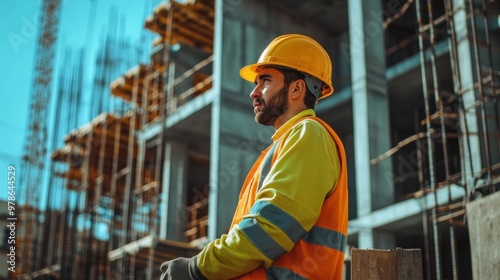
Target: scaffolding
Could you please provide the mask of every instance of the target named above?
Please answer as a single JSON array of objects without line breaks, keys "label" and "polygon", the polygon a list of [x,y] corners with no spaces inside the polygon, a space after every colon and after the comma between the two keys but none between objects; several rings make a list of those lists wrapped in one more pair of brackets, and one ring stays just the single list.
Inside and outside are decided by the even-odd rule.
[{"label": "scaffolding", "polygon": [[[60,279],[152,279],[158,277],[158,267],[163,261],[181,256],[192,256],[199,252],[199,248],[188,242],[206,237],[207,217],[207,199],[197,201],[185,212],[190,218],[186,227],[186,237],[184,241],[164,240],[158,238],[158,227],[159,195],[161,191],[167,118],[181,106],[211,88],[211,70],[213,43],[214,1],[195,1],[184,3],[169,1],[159,5],[145,22],[144,27],[159,35],[152,43],[151,63],[135,66],[109,84],[110,96],[129,105],[115,106],[115,112],[105,112],[112,107],[102,96],[102,84],[110,75],[106,65],[100,68],[95,79],[96,84],[95,109],[91,111],[101,113],[92,120],[67,134],[64,139],[64,146],[52,151],[53,180],[62,185],[60,192],[51,196],[60,195],[63,202],[59,209],[47,207],[44,235],[47,242],[41,241],[32,247],[25,247],[26,256],[39,261],[37,267],[23,269],[19,279],[27,279],[50,276]],[[146,140],[138,138],[140,133],[154,126],[161,126],[159,133]],[[99,61],[109,64],[111,48],[107,39]],[[47,251],[47,245],[55,249],[46,260],[35,252]],[[29,229],[24,236],[34,237]],[[192,56],[194,60],[183,56]]]},{"label": "scaffolding", "polygon": [[[498,36],[498,24],[492,24],[494,18],[499,18],[499,1],[436,1],[410,0],[403,4],[399,12],[385,19],[384,28],[393,34],[399,33],[395,42],[388,38],[387,57],[389,65],[395,65],[401,58],[419,55],[423,110],[416,110],[414,116],[415,134],[408,136],[387,152],[371,160],[372,166],[391,156],[398,169],[402,164],[415,163],[415,170],[396,178],[395,185],[398,200],[431,195],[434,205],[429,211],[425,210],[422,214],[425,249],[426,279],[464,279],[458,259],[459,251],[458,236],[466,232],[466,203],[500,190],[500,117],[499,113],[500,73],[498,61],[500,56]],[[459,199],[454,199],[451,192],[459,187],[466,195]],[[443,205],[438,203],[438,193],[444,189],[448,197]],[[410,25],[398,22],[405,13],[407,19],[414,17],[415,21]],[[424,198],[422,209],[428,209]],[[407,188],[412,185],[420,188]]]}]

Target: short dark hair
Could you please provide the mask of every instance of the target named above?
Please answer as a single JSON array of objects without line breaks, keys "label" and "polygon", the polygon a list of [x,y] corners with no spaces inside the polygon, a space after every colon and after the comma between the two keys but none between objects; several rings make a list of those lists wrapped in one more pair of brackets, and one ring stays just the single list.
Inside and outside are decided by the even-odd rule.
[{"label": "short dark hair", "polygon": [[[305,80],[305,75],[297,70],[291,69],[275,68],[283,74],[284,78],[284,84],[285,88],[289,88],[288,87],[291,83],[292,82],[300,79]],[[306,107],[306,108],[310,109],[314,109],[317,102],[317,99],[315,95],[311,92],[307,86],[306,87],[306,93],[303,100]]]}]

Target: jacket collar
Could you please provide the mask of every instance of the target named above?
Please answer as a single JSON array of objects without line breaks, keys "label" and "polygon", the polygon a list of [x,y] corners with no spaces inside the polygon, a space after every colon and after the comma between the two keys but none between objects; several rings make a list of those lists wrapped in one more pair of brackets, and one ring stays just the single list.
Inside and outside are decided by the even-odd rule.
[{"label": "jacket collar", "polygon": [[316,116],[314,110],[312,109],[307,109],[303,111],[302,111],[290,119],[286,122],[273,134],[272,138],[273,142],[274,142],[281,138],[283,134],[287,131],[300,119],[307,116]]}]

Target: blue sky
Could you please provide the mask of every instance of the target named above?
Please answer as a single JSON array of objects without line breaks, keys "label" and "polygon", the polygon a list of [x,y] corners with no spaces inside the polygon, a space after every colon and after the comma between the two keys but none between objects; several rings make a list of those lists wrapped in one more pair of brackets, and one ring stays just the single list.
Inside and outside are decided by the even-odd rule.
[{"label": "blue sky", "polygon": [[[41,0],[2,0],[0,4],[0,60],[3,66],[0,77],[0,97],[0,136],[0,179],[7,181],[7,167],[12,164],[19,170],[26,140],[26,131],[28,120],[29,100],[32,85],[35,54],[35,46],[38,36],[38,18],[42,4]],[[152,14],[153,9],[161,0],[148,0],[144,1],[136,0],[62,0],[61,8],[60,21],[57,45],[58,54],[68,48],[78,48],[85,47],[87,66],[94,61],[93,52],[99,40],[107,26],[110,9],[114,9],[122,21],[120,29],[126,39],[139,42],[140,33],[144,31],[143,24],[146,17]],[[1,184],[5,186],[4,190],[0,189],[0,200],[4,200],[7,196],[6,182]],[[58,65],[60,56],[56,54],[55,69]],[[91,78],[91,73],[87,73],[85,79],[89,82]],[[23,176],[21,171],[17,176]]]}]

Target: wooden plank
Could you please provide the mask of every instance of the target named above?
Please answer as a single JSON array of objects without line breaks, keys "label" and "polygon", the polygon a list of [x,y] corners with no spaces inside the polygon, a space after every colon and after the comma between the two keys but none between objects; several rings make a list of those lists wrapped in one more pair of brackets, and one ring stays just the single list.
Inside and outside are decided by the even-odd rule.
[{"label": "wooden plank", "polygon": [[[136,100],[135,105],[142,106],[144,101],[144,95],[146,92],[146,102],[149,102],[151,95],[155,95],[158,91],[158,88],[163,88],[162,76],[156,73],[157,70],[152,70],[153,68],[143,66],[139,71],[135,68],[127,74],[114,81],[111,85],[111,93],[115,96],[119,97],[127,101],[132,102],[134,93],[136,96]],[[139,75],[139,80],[135,81],[136,77],[135,75]]]},{"label": "wooden plank", "polygon": [[[153,16],[148,18],[145,22],[145,28],[157,33],[162,36],[164,41],[171,37],[175,41],[181,41],[194,46],[200,46],[211,51],[213,48],[213,32],[214,28],[213,17],[213,10],[203,5],[186,5],[178,3],[174,1],[168,5],[164,4],[159,6],[155,11]],[[168,35],[166,24],[170,21],[169,16],[169,9],[173,9],[172,14],[172,29],[175,31]]]},{"label": "wooden plank", "polygon": [[396,248],[395,250],[361,249],[353,248],[351,251],[351,270],[352,280],[364,280],[368,279],[373,280],[423,280],[422,261],[421,249],[408,249]]}]

